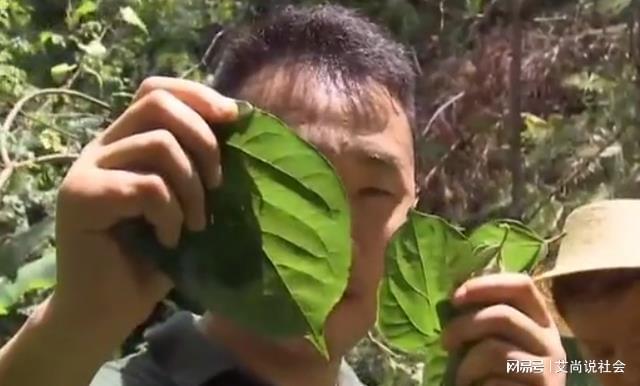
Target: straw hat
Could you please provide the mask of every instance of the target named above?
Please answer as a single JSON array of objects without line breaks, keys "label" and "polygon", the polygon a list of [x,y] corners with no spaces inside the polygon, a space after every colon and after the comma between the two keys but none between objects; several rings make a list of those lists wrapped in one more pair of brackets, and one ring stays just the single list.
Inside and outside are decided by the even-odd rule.
[{"label": "straw hat", "polygon": [[640,239],[640,200],[627,199],[599,201],[576,208],[567,218],[557,256],[550,267],[534,278],[538,287],[545,296],[548,308],[556,321],[562,335],[567,336],[574,336],[556,308],[551,296],[550,279],[560,276],[589,271],[631,268],[640,268],[640,249],[637,244]]},{"label": "straw hat", "polygon": [[640,239],[640,200],[628,199],[598,201],[578,208],[567,217],[564,229],[564,236],[559,247],[558,254],[552,267],[538,276],[535,280],[541,280],[569,274],[588,271],[627,268],[640,268],[640,249],[637,244]]}]

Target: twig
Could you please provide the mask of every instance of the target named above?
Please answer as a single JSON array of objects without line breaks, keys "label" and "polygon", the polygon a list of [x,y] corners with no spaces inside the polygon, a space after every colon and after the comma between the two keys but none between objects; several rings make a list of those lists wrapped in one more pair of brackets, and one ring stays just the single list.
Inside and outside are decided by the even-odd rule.
[{"label": "twig", "polygon": [[421,135],[424,137],[428,134],[432,126],[438,117],[450,106],[463,97],[464,97],[465,93],[466,92],[462,91],[451,98],[444,103],[435,111],[430,120],[423,131]]},{"label": "twig", "polygon": [[400,359],[403,357],[402,356],[394,352],[388,347],[385,344],[381,342],[376,338],[375,338],[371,332],[368,332],[368,336],[369,340],[381,350],[387,354],[395,359]]},{"label": "twig", "polygon": [[55,153],[41,156],[31,159],[18,162],[13,164],[15,170],[24,167],[31,166],[36,164],[49,163],[58,163],[71,162],[76,160],[79,156],[79,154],[73,153],[66,154],[60,153]]},{"label": "twig", "polygon": [[0,173],[0,192],[11,176],[17,165],[10,158],[6,144],[6,137],[9,132],[12,125],[18,115],[26,103],[35,98],[43,95],[58,94],[73,96],[93,103],[109,111],[111,107],[105,102],[81,92],[73,90],[58,88],[47,88],[38,90],[20,99],[13,107],[7,116],[3,124],[0,128],[0,155],[4,168]]},{"label": "twig", "polygon": [[224,35],[226,29],[222,29],[215,35],[198,63],[188,69],[180,75],[180,78],[186,78],[192,74],[196,70],[201,67],[206,67],[209,59],[220,38]]},{"label": "twig", "polygon": [[57,153],[37,157],[36,158],[13,163],[8,167],[4,168],[0,173],[0,192],[15,171],[21,168],[31,166],[36,164],[49,163],[57,163],[72,162],[76,160],[79,156],[79,154],[67,154]]},{"label": "twig", "polygon": [[452,154],[458,150],[463,144],[468,142],[472,140],[475,136],[475,134],[471,134],[468,138],[461,138],[453,144],[451,145],[446,154],[439,159],[436,165],[433,166],[429,171],[423,181],[423,186],[427,186],[435,175],[438,170],[442,168]]},{"label": "twig", "polygon": [[611,139],[600,146],[595,154],[590,157],[584,159],[581,165],[575,168],[574,171],[561,181],[530,213],[530,214],[525,217],[525,223],[530,222],[548,202],[556,196],[565,186],[576,178],[586,170],[591,163],[598,159],[606,149],[610,147],[615,142],[626,132],[622,129],[614,135]]},{"label": "twig", "polygon": [[30,120],[46,127],[51,130],[70,137],[76,140],[79,140],[79,137],[75,134],[69,131],[60,128],[35,116],[24,111],[18,112],[24,117]]},{"label": "twig", "polygon": [[2,161],[6,167],[12,163],[6,148],[6,136],[18,114],[27,102],[39,96],[51,94],[62,94],[77,97],[93,103],[107,110],[110,110],[110,106],[105,102],[84,93],[78,91],[58,88],[49,88],[38,90],[24,97],[17,102],[7,116],[3,124],[0,128],[0,153]]},{"label": "twig", "polygon": [[510,169],[512,181],[510,216],[516,218],[522,216],[523,201],[525,193],[525,184],[522,149],[522,119],[521,115],[522,101],[521,95],[522,89],[522,81],[521,77],[522,69],[522,56],[523,32],[521,14],[522,0],[512,0],[511,4],[512,22],[511,29],[512,33],[510,45],[511,45],[511,61],[509,69],[509,111],[506,122],[506,130],[508,131],[510,151]]},{"label": "twig", "polygon": [[533,18],[533,21],[537,23],[558,22],[565,22],[570,20],[567,16],[554,16],[552,17],[537,17]]}]

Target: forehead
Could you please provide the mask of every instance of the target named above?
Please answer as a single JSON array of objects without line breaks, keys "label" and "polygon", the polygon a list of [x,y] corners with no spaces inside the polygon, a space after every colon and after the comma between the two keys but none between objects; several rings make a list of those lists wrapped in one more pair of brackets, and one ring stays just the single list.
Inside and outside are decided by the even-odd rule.
[{"label": "forehead", "polygon": [[333,79],[330,75],[300,67],[283,65],[266,68],[249,78],[235,96],[246,100],[280,117],[303,137],[317,147],[327,155],[349,151],[358,157],[379,163],[401,163],[413,166],[413,140],[409,119],[401,105],[382,85],[370,80],[365,80],[358,85],[343,79]]}]

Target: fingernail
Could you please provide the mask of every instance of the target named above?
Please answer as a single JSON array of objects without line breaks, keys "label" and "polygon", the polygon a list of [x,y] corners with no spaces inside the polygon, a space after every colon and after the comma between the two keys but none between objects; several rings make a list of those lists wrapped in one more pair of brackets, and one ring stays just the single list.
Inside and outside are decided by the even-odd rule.
[{"label": "fingernail", "polygon": [[204,210],[202,213],[198,213],[194,216],[189,219],[188,227],[190,231],[197,232],[204,230],[206,226],[206,216]]},{"label": "fingernail", "polygon": [[218,164],[216,168],[208,175],[206,183],[208,189],[211,190],[216,188],[220,186],[222,179],[222,169],[221,165]]},{"label": "fingernail", "polygon": [[237,119],[239,120],[243,119],[247,117],[254,111],[254,107],[249,102],[239,100],[241,101],[236,101],[237,109]]},{"label": "fingernail", "polygon": [[180,236],[181,236],[180,232],[176,232],[176,233],[169,236],[168,239],[168,243],[167,247],[170,249],[175,249],[178,247],[180,240]]},{"label": "fingernail", "polygon": [[452,298],[453,303],[460,303],[464,298],[467,292],[466,286],[462,285],[454,291]]}]

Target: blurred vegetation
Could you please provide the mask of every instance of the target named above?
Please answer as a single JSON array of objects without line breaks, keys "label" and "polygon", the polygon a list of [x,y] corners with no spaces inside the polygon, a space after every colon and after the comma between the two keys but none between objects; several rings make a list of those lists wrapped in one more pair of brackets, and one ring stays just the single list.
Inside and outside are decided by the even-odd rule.
[{"label": "blurred vegetation", "polygon": [[[421,75],[419,83],[417,146],[420,163],[421,210],[443,215],[453,222],[471,225],[506,216],[521,219],[542,234],[554,234],[572,208],[597,198],[636,197],[640,194],[640,97],[640,2],[629,0],[446,0],[348,0],[339,2],[356,8],[389,27],[397,38],[408,45]],[[56,191],[66,169],[86,143],[128,104],[139,82],[148,75],[157,74],[205,79],[200,63],[215,36],[227,28],[257,17],[271,8],[292,1],[262,0],[0,0],[0,247],[0,344],[12,335],[36,304],[48,293],[55,280],[55,255],[52,220]],[[348,358],[367,385],[413,385],[420,381],[422,368],[394,355],[371,335]],[[174,298],[159,308],[148,323],[160,320],[181,302]],[[120,355],[129,352],[140,339],[138,330],[124,346]]]}]

